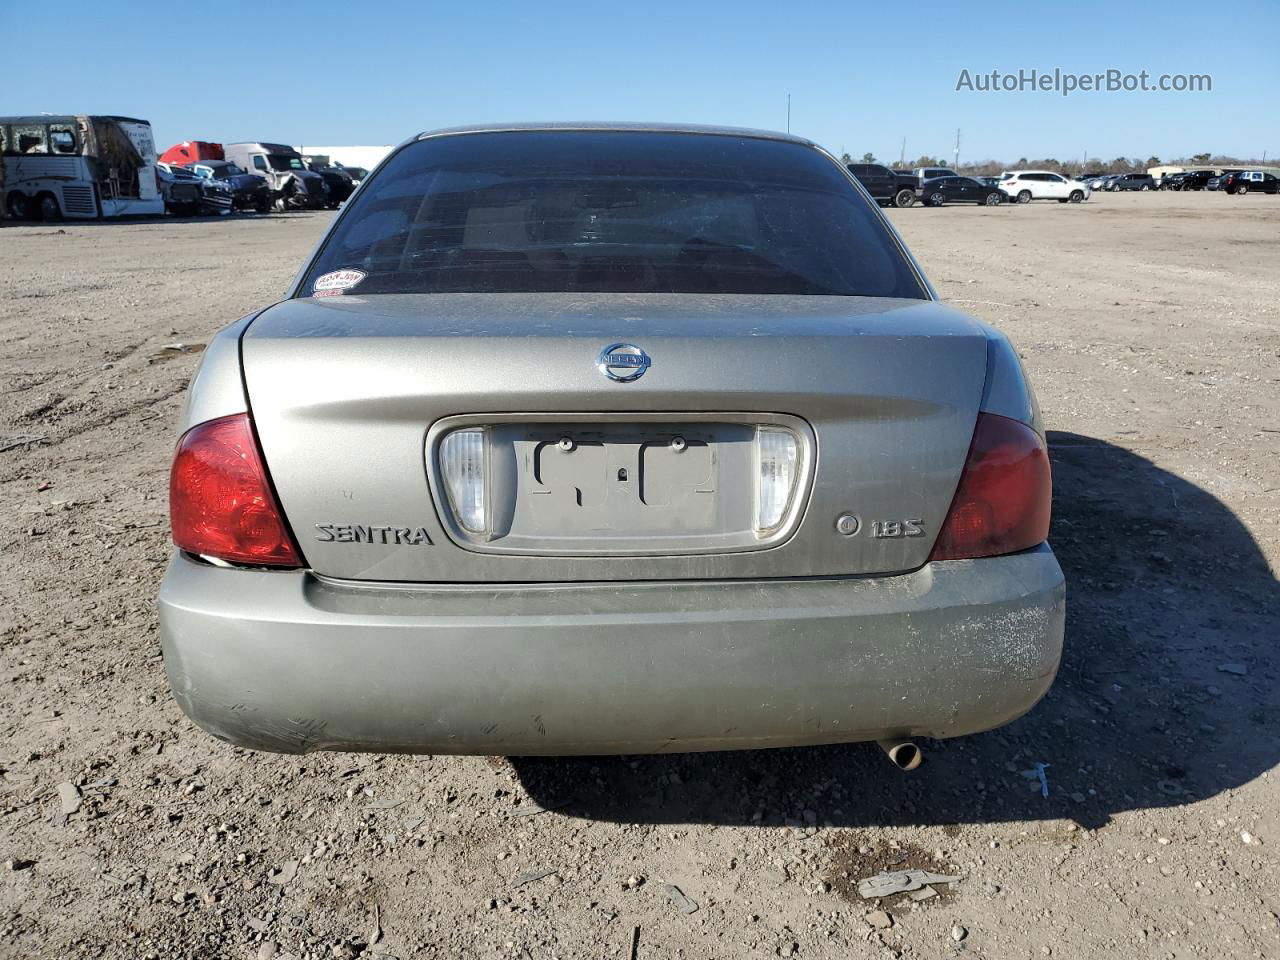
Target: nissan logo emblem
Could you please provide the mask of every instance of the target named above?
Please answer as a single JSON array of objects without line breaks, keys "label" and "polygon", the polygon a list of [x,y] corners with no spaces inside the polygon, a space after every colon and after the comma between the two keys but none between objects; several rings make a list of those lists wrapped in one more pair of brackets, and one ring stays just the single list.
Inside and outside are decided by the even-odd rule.
[{"label": "nissan logo emblem", "polygon": [[651,359],[645,351],[637,346],[627,343],[614,343],[604,348],[597,357],[596,366],[608,378],[617,382],[632,382],[644,375],[651,365]]}]

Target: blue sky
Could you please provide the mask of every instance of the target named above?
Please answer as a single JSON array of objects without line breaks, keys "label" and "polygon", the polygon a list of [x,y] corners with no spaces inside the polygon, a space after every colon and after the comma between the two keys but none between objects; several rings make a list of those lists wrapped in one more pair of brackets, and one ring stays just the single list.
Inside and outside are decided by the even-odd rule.
[{"label": "blue sky", "polygon": [[[5,45],[0,114],[47,112],[123,113],[151,119],[160,148],[181,139],[282,141],[297,144],[373,144],[397,142],[422,129],[474,122],[559,119],[673,120],[784,129],[787,93],[792,95],[792,130],[835,150],[896,160],[905,136],[908,161],[925,153],[950,159],[957,126],[962,129],[960,160],[1138,156],[1180,157],[1205,150],[1243,156],[1280,156],[1280,2],[1255,0],[1220,5],[1174,0],[1158,3],[782,3],[649,0],[638,4],[558,2],[315,2],[108,4],[63,0],[6,13],[13,0],[0,0],[0,19],[31,42]],[[956,93],[959,74],[1056,69],[1082,74],[1107,70],[1212,75],[1212,93]]]}]

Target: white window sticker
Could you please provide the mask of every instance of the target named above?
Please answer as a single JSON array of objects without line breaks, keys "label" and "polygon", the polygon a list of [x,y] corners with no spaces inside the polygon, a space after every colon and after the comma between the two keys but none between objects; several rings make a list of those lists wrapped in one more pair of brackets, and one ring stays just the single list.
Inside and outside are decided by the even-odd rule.
[{"label": "white window sticker", "polygon": [[317,278],[313,285],[313,296],[327,296],[340,295],[345,291],[355,287],[367,276],[366,272],[356,269],[345,269],[324,274]]}]

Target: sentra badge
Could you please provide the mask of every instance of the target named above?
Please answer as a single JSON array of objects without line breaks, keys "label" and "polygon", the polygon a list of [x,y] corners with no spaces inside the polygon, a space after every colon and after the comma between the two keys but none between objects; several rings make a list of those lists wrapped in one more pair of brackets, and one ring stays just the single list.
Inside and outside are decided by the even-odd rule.
[{"label": "sentra badge", "polygon": [[424,527],[413,528],[384,525],[316,524],[317,534],[316,539],[321,542],[354,543],[364,543],[388,545],[432,545],[432,540]]}]

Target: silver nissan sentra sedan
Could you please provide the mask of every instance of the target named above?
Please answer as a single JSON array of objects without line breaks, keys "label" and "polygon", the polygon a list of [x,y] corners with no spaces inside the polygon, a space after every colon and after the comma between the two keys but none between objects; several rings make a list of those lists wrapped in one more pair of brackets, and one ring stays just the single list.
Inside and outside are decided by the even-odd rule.
[{"label": "silver nissan sentra sedan", "polygon": [[1010,341],[987,325],[943,305],[877,206],[835,158],[804,139],[759,131],[669,125],[552,124],[450,129],[418,136],[395,150],[344,207],[282,301],[227,327],[212,340],[191,389],[171,472],[172,559],[159,597],[165,663],[175,699],[199,726],[234,744],[270,751],[358,750],[515,755],[710,750],[876,740],[902,747],[911,736],[953,737],[1001,726],[1029,710],[1050,687],[1060,660],[1064,623],[1064,577],[1049,546],[1050,468],[1034,396]]}]

